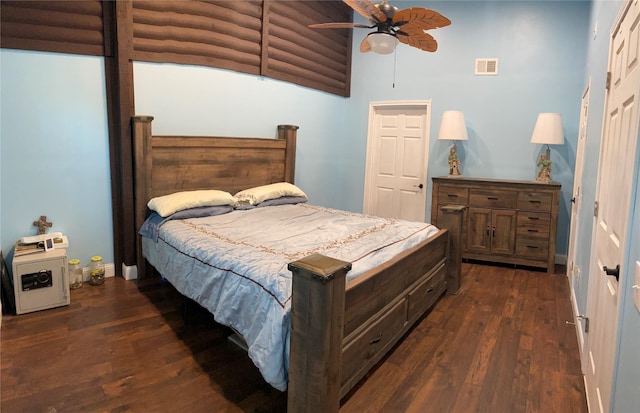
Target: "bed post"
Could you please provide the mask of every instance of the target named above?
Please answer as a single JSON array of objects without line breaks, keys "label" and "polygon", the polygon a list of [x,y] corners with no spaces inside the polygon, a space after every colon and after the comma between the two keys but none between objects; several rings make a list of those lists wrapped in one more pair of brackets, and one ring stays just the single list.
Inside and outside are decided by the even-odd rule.
[{"label": "bed post", "polygon": [[442,214],[439,217],[438,226],[449,231],[449,242],[447,255],[448,259],[447,266],[447,294],[455,294],[459,291],[461,284],[462,237],[462,224],[463,212],[466,206],[446,205],[441,207]]},{"label": "bed post", "polygon": [[315,254],[289,264],[288,268],[292,273],[292,296],[288,396],[288,411],[297,413],[302,412],[324,413],[339,412],[341,377],[341,358],[343,334],[346,273],[351,269],[351,263]]},{"label": "bed post", "polygon": [[138,278],[144,278],[149,276],[147,269],[146,261],[142,255],[141,238],[137,232],[144,221],[146,217],[146,203],[148,199],[148,189],[150,184],[152,163],[151,150],[151,142],[152,132],[151,123],[154,118],[151,116],[134,116],[132,119],[132,130],[133,134],[135,175],[134,177],[135,185],[134,190],[135,220],[136,252],[137,270]]},{"label": "bed post", "polygon": [[294,183],[295,175],[295,167],[296,147],[297,131],[299,127],[295,125],[278,125],[278,139],[283,139],[287,142],[286,146],[285,163],[285,182]]}]

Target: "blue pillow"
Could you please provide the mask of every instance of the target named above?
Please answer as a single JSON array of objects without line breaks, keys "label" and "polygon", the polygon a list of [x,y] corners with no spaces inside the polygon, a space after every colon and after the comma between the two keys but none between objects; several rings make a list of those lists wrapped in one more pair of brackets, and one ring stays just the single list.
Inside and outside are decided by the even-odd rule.
[{"label": "blue pillow", "polygon": [[206,206],[191,208],[179,211],[171,215],[166,218],[167,220],[195,218],[219,215],[227,213],[233,210],[233,207],[229,205],[220,205],[218,206]]},{"label": "blue pillow", "polygon": [[282,205],[289,204],[295,204],[307,202],[307,198],[300,196],[285,196],[283,197],[266,200],[258,204],[257,207],[272,206]]},{"label": "blue pillow", "polygon": [[139,231],[140,235],[150,238],[157,242],[160,226],[169,220],[182,219],[196,218],[219,215],[233,211],[233,207],[229,205],[223,205],[221,206],[207,206],[191,208],[179,211],[165,218],[161,217],[157,212],[152,212],[145,222],[144,222]]}]

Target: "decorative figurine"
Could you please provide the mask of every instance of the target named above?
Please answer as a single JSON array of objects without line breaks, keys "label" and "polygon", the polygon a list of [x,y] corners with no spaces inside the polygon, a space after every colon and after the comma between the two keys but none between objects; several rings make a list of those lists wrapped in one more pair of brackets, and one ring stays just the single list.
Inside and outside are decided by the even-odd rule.
[{"label": "decorative figurine", "polygon": [[540,168],[538,172],[536,180],[542,182],[546,183],[551,182],[550,176],[551,172],[551,166],[552,162],[548,159],[545,158],[545,155],[540,155],[540,159],[538,160],[537,165]]},{"label": "decorative figurine", "polygon": [[46,229],[52,227],[52,222],[47,222],[47,217],[45,216],[40,216],[39,220],[33,222],[33,226],[39,227],[38,228],[38,235],[41,235],[46,233]]},{"label": "decorative figurine", "polygon": [[450,150],[450,155],[448,156],[449,170],[449,175],[459,176],[460,174],[460,161],[457,155],[457,150],[455,144]]}]

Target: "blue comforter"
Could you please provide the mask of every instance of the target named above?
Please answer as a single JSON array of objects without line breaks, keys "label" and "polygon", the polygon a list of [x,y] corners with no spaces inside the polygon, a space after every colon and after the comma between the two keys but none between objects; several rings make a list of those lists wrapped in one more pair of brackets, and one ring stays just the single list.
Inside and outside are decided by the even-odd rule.
[{"label": "blue comforter", "polygon": [[279,390],[286,390],[288,365],[291,286],[291,274],[287,267],[288,263],[312,254],[318,253],[352,263],[352,269],[346,276],[350,280],[379,265],[437,232],[437,228],[429,224],[376,217],[304,204],[295,204],[233,211],[226,214],[202,218],[164,221],[158,231],[157,241],[143,237],[143,253],[149,262],[183,294],[208,309],[219,323],[232,327],[242,335],[248,346],[248,354],[267,382]]}]

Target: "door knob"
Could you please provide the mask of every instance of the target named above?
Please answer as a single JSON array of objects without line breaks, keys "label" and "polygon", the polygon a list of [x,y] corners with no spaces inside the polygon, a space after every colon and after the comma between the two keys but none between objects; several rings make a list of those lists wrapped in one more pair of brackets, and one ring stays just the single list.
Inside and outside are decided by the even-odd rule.
[{"label": "door knob", "polygon": [[424,187],[422,183],[418,184],[420,185],[413,185],[413,187],[419,187],[417,188],[422,189]]},{"label": "door knob", "polygon": [[575,203],[576,201],[576,197],[575,196],[571,198],[571,203]]},{"label": "door knob", "polygon": [[603,266],[603,271],[609,276],[614,276],[616,279],[616,281],[619,281],[619,271],[620,267],[618,264],[615,269],[606,267],[607,266]]}]

